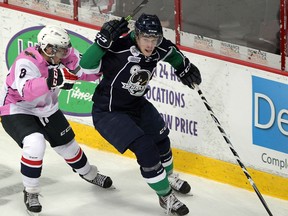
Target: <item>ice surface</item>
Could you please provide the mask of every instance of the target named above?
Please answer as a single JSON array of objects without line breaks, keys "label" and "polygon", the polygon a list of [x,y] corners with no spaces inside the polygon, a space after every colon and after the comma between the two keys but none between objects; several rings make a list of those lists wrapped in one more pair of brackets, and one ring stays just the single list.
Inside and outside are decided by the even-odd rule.
[{"label": "ice surface", "polygon": [[[83,181],[77,174],[73,173],[69,166],[65,164],[64,160],[53,151],[51,147],[47,145],[43,168],[41,181],[42,189],[40,200],[43,206],[42,216],[133,216],[137,215],[142,216],[165,216],[164,210],[158,205],[158,198],[142,178],[137,164],[135,160],[111,153],[100,151],[81,145],[91,163],[97,165],[100,171],[105,174],[110,175],[114,182],[115,189],[103,189]],[[252,192],[188,174],[180,173],[180,177],[190,182],[194,196],[190,196],[178,195],[178,198],[182,201],[189,207],[191,216],[264,216],[268,214],[260,201],[254,191]],[[27,215],[23,199],[21,176],[19,172],[20,166],[21,150],[17,145],[4,131],[0,123],[0,216],[23,216]],[[268,196],[264,196],[267,203],[274,216],[288,216],[288,201],[274,198]]]}]

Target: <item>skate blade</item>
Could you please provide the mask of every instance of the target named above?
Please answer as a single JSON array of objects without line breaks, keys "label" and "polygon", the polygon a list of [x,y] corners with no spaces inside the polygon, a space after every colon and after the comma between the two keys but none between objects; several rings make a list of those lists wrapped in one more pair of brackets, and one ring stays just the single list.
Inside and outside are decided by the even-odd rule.
[{"label": "skate blade", "polygon": [[29,216],[40,216],[40,213],[30,212],[32,211],[26,210],[26,212],[27,212]]},{"label": "skate blade", "polygon": [[183,195],[190,196],[194,196],[192,192],[191,191],[188,193]]},{"label": "skate blade", "polygon": [[102,189],[109,190],[115,190],[117,188],[113,185],[112,185],[108,188],[104,188]]},{"label": "skate blade", "polygon": [[178,197],[180,194],[181,197],[190,196],[194,196],[192,192],[191,191],[188,193],[184,194],[176,190],[172,190],[176,193],[174,194],[177,194]]},{"label": "skate blade", "polygon": [[175,213],[171,212],[164,211],[164,214],[167,216],[167,215],[170,216],[180,216],[178,214],[174,212]]}]

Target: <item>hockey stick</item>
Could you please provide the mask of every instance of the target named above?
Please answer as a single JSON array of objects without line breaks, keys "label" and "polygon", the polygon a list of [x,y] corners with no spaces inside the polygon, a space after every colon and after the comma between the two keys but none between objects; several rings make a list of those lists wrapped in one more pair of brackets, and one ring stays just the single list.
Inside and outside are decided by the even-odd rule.
[{"label": "hockey stick", "polygon": [[252,178],[247,170],[245,166],[240,159],[240,158],[229,139],[226,133],[222,127],[219,121],[215,115],[209,104],[203,94],[198,85],[194,84],[191,88],[195,88],[202,100],[205,106],[209,112],[212,118],[213,119],[222,135],[236,159],[238,163],[243,171],[247,178],[257,195],[260,200],[265,208],[267,212],[270,216],[274,216],[273,215],[268,207],[267,203],[266,202],[258,189]]},{"label": "hockey stick", "polygon": [[143,0],[133,11],[131,15],[130,15],[125,18],[126,21],[130,21],[143,7],[145,7],[149,0]]}]

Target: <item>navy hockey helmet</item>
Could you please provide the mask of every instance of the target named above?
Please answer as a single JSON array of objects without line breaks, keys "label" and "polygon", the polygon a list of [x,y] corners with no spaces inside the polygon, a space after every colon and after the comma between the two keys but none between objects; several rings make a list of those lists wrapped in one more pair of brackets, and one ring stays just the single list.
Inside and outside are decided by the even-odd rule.
[{"label": "navy hockey helmet", "polygon": [[151,15],[143,13],[136,21],[135,24],[135,32],[136,36],[142,35],[148,37],[158,37],[159,39],[159,44],[161,43],[163,36],[163,32],[161,23],[159,19],[156,15]]}]

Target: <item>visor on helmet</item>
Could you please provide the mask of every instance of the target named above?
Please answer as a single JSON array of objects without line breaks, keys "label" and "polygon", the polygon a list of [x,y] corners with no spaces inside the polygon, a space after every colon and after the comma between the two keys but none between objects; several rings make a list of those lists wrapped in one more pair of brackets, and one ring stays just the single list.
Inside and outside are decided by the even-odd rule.
[{"label": "visor on helmet", "polygon": [[62,59],[67,58],[71,52],[71,45],[70,43],[68,47],[52,47],[54,55],[55,56]]}]

